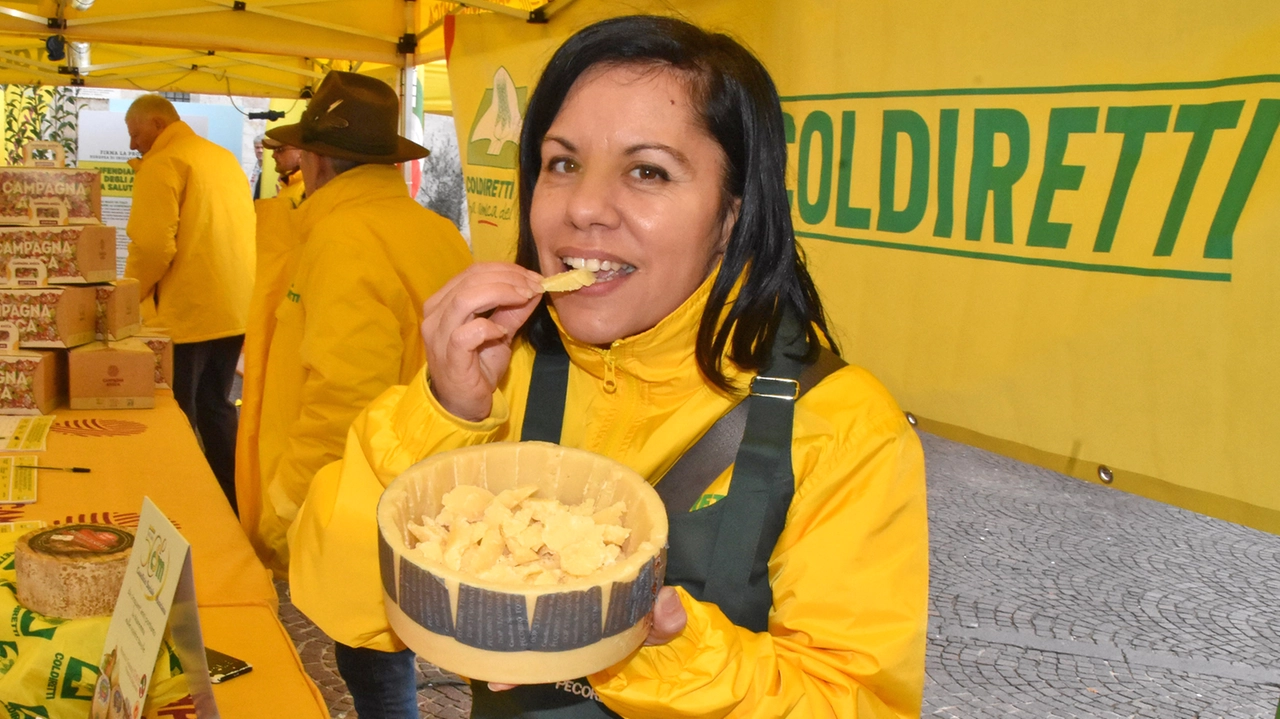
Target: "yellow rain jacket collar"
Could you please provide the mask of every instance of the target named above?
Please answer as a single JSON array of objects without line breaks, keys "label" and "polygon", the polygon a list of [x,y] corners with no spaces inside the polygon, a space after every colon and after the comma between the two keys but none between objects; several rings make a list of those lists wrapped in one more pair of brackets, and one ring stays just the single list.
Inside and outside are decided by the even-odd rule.
[{"label": "yellow rain jacket collar", "polygon": [[141,157],[144,162],[162,152],[181,138],[195,136],[194,130],[186,123],[182,121],[176,121],[167,126],[157,137],[149,151]]},{"label": "yellow rain jacket collar", "polygon": [[371,204],[381,200],[400,198],[407,198],[407,188],[400,172],[395,166],[368,164],[356,167],[340,174],[309,195],[306,202],[299,206],[298,228],[303,237],[310,235],[318,222],[349,203]]},{"label": "yellow rain jacket collar", "polygon": [[[581,342],[570,337],[564,329],[554,308],[550,312],[573,364],[607,385],[621,373],[633,378],[644,384],[653,396],[685,395],[705,388],[707,384],[697,365],[695,349],[701,318],[717,274],[718,267],[703,282],[688,299],[652,328],[636,335],[616,340],[607,348]],[[726,358],[721,369],[735,386],[744,388],[752,375],[743,371]]]}]

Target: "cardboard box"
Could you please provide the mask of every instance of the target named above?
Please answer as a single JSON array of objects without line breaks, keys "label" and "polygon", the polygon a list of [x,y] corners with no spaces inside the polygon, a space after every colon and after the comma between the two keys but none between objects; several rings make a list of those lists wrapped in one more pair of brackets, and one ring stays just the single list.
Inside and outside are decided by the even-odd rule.
[{"label": "cardboard box", "polygon": [[13,322],[19,327],[21,348],[69,348],[93,341],[96,327],[96,292],[94,287],[66,285],[37,288],[0,288],[0,321]]},{"label": "cardboard box", "polygon": [[69,370],[70,408],[75,409],[101,409],[150,408],[155,406],[155,360],[153,351],[145,344],[133,337],[119,342],[95,342],[69,351]]},{"label": "cardboard box", "polygon": [[95,340],[118,341],[139,333],[142,329],[140,313],[140,283],[134,278],[124,278],[105,285],[95,286],[96,300],[96,321]]},{"label": "cardboard box", "polygon": [[157,388],[170,389],[173,383],[173,340],[159,331],[148,328],[135,337],[151,348],[155,356],[155,382]]},{"label": "cardboard box", "polygon": [[67,220],[69,224],[101,224],[101,187],[100,174],[96,171],[73,168],[39,167],[11,167],[0,167],[0,225],[27,225],[30,221],[29,204],[31,200],[44,199],[58,200],[66,206]]},{"label": "cardboard box", "polygon": [[64,284],[108,282],[116,279],[116,231],[114,227],[99,225],[80,225],[59,227],[0,227],[0,271],[4,271],[12,260],[37,260],[45,264],[47,283]]},{"label": "cardboard box", "polygon": [[0,354],[0,415],[38,415],[51,413],[64,401],[67,372],[65,351],[43,351],[39,352],[20,351],[10,354]]}]

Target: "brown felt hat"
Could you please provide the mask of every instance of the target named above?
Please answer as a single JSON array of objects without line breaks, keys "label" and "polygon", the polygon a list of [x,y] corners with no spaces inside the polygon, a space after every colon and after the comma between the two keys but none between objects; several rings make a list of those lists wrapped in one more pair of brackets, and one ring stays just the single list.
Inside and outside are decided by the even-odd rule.
[{"label": "brown felt hat", "polygon": [[426,157],[429,153],[427,149],[399,135],[399,100],[392,88],[381,80],[354,73],[333,71],[326,76],[310,101],[299,123],[273,128],[265,133],[271,139],[325,156],[359,162],[390,164]]}]

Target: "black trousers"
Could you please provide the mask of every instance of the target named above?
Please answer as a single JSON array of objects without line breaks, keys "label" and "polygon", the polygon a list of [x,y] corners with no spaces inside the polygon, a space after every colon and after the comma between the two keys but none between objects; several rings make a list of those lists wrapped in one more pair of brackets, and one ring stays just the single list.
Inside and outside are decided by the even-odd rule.
[{"label": "black trousers", "polygon": [[201,444],[205,456],[232,508],[238,513],[235,492],[235,462],[238,413],[230,397],[244,335],[174,345],[174,377],[173,388],[175,399],[189,420]]}]

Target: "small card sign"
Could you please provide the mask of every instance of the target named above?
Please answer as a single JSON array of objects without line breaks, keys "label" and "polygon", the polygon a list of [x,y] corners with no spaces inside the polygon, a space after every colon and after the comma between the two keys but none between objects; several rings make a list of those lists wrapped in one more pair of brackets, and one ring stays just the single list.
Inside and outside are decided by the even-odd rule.
[{"label": "small card sign", "polygon": [[141,718],[151,676],[168,626],[199,719],[219,719],[210,683],[196,607],[190,545],[149,498],[145,498],[124,580],[107,635],[90,713],[90,719],[137,719]]}]

